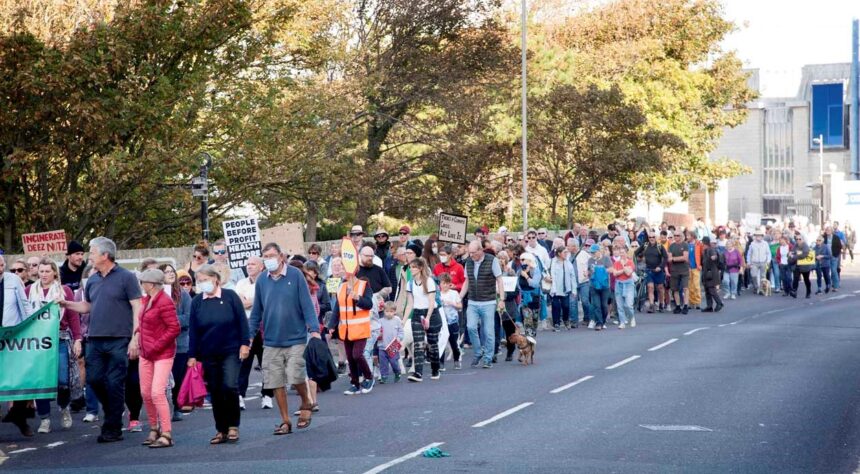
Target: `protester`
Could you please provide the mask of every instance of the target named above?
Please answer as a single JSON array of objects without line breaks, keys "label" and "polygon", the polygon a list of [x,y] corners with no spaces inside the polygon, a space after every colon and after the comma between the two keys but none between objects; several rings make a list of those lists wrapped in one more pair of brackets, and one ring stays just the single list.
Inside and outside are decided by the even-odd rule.
[{"label": "protester", "polygon": [[[460,333],[459,322],[459,314],[463,307],[461,298],[457,289],[455,288],[451,274],[447,273],[438,274],[440,293],[440,299],[448,330],[448,343],[451,348],[455,371],[461,369],[461,353],[459,347],[459,337]],[[444,371],[445,353],[440,354],[440,370]]]},{"label": "protester", "polygon": [[722,298],[735,300],[739,293],[739,279],[740,273],[746,264],[740,247],[740,243],[737,240],[733,239],[728,242],[728,247],[724,255],[725,268],[723,279],[723,286],[726,291]]},{"label": "protester", "polygon": [[139,370],[140,374],[140,392],[145,405],[150,429],[149,434],[142,444],[154,448],[165,448],[174,446],[172,431],[170,409],[166,394],[176,352],[176,339],[181,331],[175,304],[164,290],[165,276],[160,269],[147,269],[138,277],[145,294],[141,302],[143,309],[139,322],[140,350]]},{"label": "protester", "polygon": [[656,235],[650,232],[647,236],[647,242],[635,251],[635,257],[644,259],[645,269],[645,282],[648,296],[647,313],[654,313],[655,309],[655,298],[659,309],[662,312],[665,302],[663,296],[662,288],[665,283],[665,273],[664,269],[668,260],[668,256],[665,248],[661,245],[657,243]]},{"label": "protester", "polygon": [[454,250],[452,245],[448,244],[440,248],[438,253],[439,261],[433,268],[433,275],[437,277],[443,273],[448,273],[451,278],[453,289],[459,292],[462,288],[465,281],[465,275],[463,266],[454,259]]},{"label": "protester", "polygon": [[818,295],[822,294],[822,279],[824,280],[825,286],[824,293],[830,293],[831,289],[831,282],[835,280],[831,273],[831,261],[833,258],[832,249],[832,245],[825,243],[826,235],[817,237],[813,250],[815,254],[815,263],[817,290],[814,294]]},{"label": "protester", "polygon": [[797,290],[802,276],[806,289],[806,298],[810,298],[811,293],[810,272],[814,267],[815,263],[815,256],[814,251],[810,249],[802,233],[795,234],[795,246],[788,263],[794,266],[793,281],[791,296],[797,299]]},{"label": "protester", "polygon": [[576,296],[575,288],[576,284],[575,279],[573,265],[568,259],[567,250],[560,241],[552,250],[555,256],[551,261],[549,269],[552,280],[551,285],[550,296],[552,299],[552,309],[553,331],[557,332],[561,330],[563,324],[566,330],[571,329],[570,298]]},{"label": "protester", "polygon": [[23,279],[25,286],[29,286],[35,282],[39,281],[38,270],[41,258],[36,256],[31,256],[27,258],[27,265],[28,271],[27,278]]},{"label": "protester", "polygon": [[83,276],[84,262],[84,248],[79,242],[72,240],[67,246],[66,259],[59,270],[61,284],[68,287],[74,292],[79,288]]},{"label": "protester", "polygon": [[177,281],[179,286],[181,290],[189,294],[190,297],[192,298],[197,295],[194,287],[194,282],[187,270],[179,270],[176,272],[177,276]]},{"label": "protester", "polygon": [[697,238],[697,234],[691,230],[686,232],[687,239],[689,262],[689,296],[688,298],[690,306],[696,309],[700,309],[701,305],[701,290],[700,286],[701,276],[701,265],[702,244]]},{"label": "protester", "polygon": [[615,299],[619,320],[619,329],[625,329],[628,323],[631,328],[636,328],[636,323],[634,309],[635,285],[633,279],[635,272],[635,264],[626,251],[622,250],[619,254],[617,260],[613,262],[610,272],[615,278]]},{"label": "protester", "polygon": [[613,267],[613,263],[606,250],[589,238],[585,243],[592,242],[589,247],[589,253],[592,255],[588,262],[588,271],[591,295],[591,301],[590,305],[592,309],[591,320],[587,328],[599,331],[606,328],[606,322],[609,316],[608,305],[610,297],[610,292],[609,269]]},{"label": "protester", "polygon": [[[29,313],[27,308],[28,302],[23,281],[15,274],[5,271],[6,264],[5,257],[0,253],[0,287],[2,291],[0,305],[2,312],[0,316],[0,327],[10,327],[19,324],[25,320]],[[28,437],[35,436],[26,419],[33,416],[29,414],[27,399],[13,402],[10,409],[2,421],[14,424],[20,431],[23,436]]]},{"label": "protester", "polygon": [[[371,311],[374,305],[374,298],[370,283],[366,280],[361,279],[356,275],[346,275],[346,279],[340,284],[335,302],[333,311],[338,317],[338,331],[339,339],[343,341],[349,368],[350,386],[344,393],[348,395],[354,395],[362,393],[370,393],[375,385],[370,364],[364,355],[366,345],[375,341],[369,341],[371,334]],[[372,257],[364,257],[372,261]]]},{"label": "protester", "polygon": [[[251,310],[253,306],[256,282],[264,267],[262,257],[250,256],[246,262],[247,277],[242,279],[236,284],[235,291],[241,299],[247,318],[250,319]],[[242,410],[246,409],[245,399],[249,383],[249,380],[255,357],[258,359],[258,363],[262,365],[263,347],[261,330],[254,338],[250,346],[250,356],[243,361],[239,376],[239,405]],[[273,406],[273,390],[264,388],[261,392],[261,408],[270,410]]]},{"label": "protester", "polygon": [[[830,254],[832,258],[829,259],[830,268],[831,288],[833,292],[837,292],[840,287],[841,257],[843,251],[844,241],[844,235],[840,237],[841,232],[835,232],[833,227],[827,226],[824,231],[823,244],[830,246]],[[838,227],[838,222],[833,224]],[[823,263],[823,260],[818,261]]]},{"label": "protester", "polygon": [[195,276],[198,269],[203,265],[211,263],[209,259],[210,253],[208,247],[202,244],[194,245],[192,256],[192,260],[188,264],[185,270],[191,278],[193,284],[197,283]]},{"label": "protester", "polygon": [[411,382],[422,382],[425,359],[425,352],[429,353],[431,369],[431,379],[436,380],[440,378],[440,354],[438,343],[443,321],[436,303],[437,286],[429,270],[427,261],[421,257],[413,260],[410,264],[412,279],[407,286],[407,303],[405,313],[405,318],[411,321],[413,344],[413,370],[407,379]]},{"label": "protester", "polygon": [[763,230],[759,229],[754,232],[754,240],[748,245],[747,252],[748,259],[747,260],[750,270],[750,274],[756,294],[762,294],[761,280],[766,277],[767,269],[771,262],[771,254],[769,246],[763,239],[764,235]]},{"label": "protester", "polygon": [[382,305],[392,291],[392,286],[385,271],[382,267],[374,265],[374,260],[379,257],[374,254],[373,244],[365,244],[359,251],[359,266],[356,277],[369,283],[372,293],[372,306],[370,310],[370,334],[364,348],[363,355],[372,371],[373,363],[373,356],[381,328],[379,320]]},{"label": "protester", "polygon": [[198,295],[192,300],[189,336],[189,352],[188,367],[196,367],[198,359],[202,362],[203,374],[211,398],[212,410],[217,432],[209,442],[213,445],[239,441],[240,416],[238,382],[241,363],[248,357],[250,350],[250,341],[248,321],[240,298],[234,291],[221,287],[221,275],[212,265],[202,265],[197,271]]},{"label": "protester", "polygon": [[170,263],[158,265],[164,276],[164,291],[173,303],[179,324],[180,332],[175,339],[176,349],[171,370],[174,382],[172,390],[173,413],[170,421],[181,421],[182,417],[178,405],[178,394],[186,373],[189,345],[190,314],[192,298],[189,294],[181,289],[177,276],[177,271]]},{"label": "protester", "polygon": [[702,312],[719,312],[724,306],[717,288],[721,280],[720,275],[722,265],[722,261],[718,251],[716,241],[711,241],[709,236],[705,235],[702,239],[702,244],[705,246],[701,256],[702,268],[702,278],[705,289],[706,297],[706,306]]},{"label": "protester", "polygon": [[675,304],[674,314],[687,314],[689,305],[689,281],[690,277],[689,272],[690,268],[689,263],[689,247],[682,243],[682,233],[673,233],[674,242],[669,247],[668,252],[671,269],[670,284]]},{"label": "protester", "polygon": [[778,265],[781,278],[782,294],[783,297],[790,296],[792,291],[792,272],[789,260],[793,247],[788,237],[784,235],[779,238],[779,246],[776,254],[775,265]]},{"label": "protester", "polygon": [[[384,305],[384,316],[381,321],[381,341],[379,353],[380,377],[378,381],[380,384],[393,383],[399,382],[401,377],[400,362],[400,352],[396,347],[392,347],[393,342],[396,340],[402,343],[404,336],[402,321],[397,315],[397,306],[395,302],[391,301],[386,301]],[[393,374],[393,379],[389,381],[388,376],[390,370]]]},{"label": "protester", "polygon": [[[467,315],[467,328],[470,339],[474,345],[474,359],[471,365],[476,368],[483,358],[483,368],[492,368],[492,359],[496,356],[493,351],[495,338],[493,316],[496,309],[500,312],[504,310],[504,286],[501,278],[502,274],[501,268],[497,259],[491,255],[486,255],[479,241],[471,241],[468,248],[470,258],[466,260],[465,270],[466,274],[466,280],[460,292],[461,299],[465,299],[468,294]],[[480,323],[481,336],[477,335]]]},{"label": "protester", "polygon": [[[82,345],[82,355],[78,360],[82,383],[84,385],[86,413],[82,421],[86,423],[91,423],[99,421],[100,404],[94,389],[86,381],[86,369],[85,356],[87,352],[89,333],[89,323],[90,317],[89,313],[81,313],[80,316],[82,335],[83,340]],[[79,302],[84,300],[84,294],[87,282],[97,270],[90,263],[84,269],[80,287],[74,294],[74,301]]]}]

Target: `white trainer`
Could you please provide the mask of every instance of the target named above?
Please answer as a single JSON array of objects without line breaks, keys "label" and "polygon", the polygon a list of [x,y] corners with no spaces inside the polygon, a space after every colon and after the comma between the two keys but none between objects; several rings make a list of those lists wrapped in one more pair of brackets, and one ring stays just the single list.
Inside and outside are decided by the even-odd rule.
[{"label": "white trainer", "polygon": [[618,327],[618,329],[624,329],[626,328],[626,324],[622,323],[620,323]]},{"label": "white trainer", "polygon": [[61,424],[62,428],[67,430],[71,428],[73,424],[71,413],[68,407],[61,410]]},{"label": "white trainer", "polygon": [[94,414],[89,413],[87,414],[86,414],[82,421],[85,423],[91,423],[99,421],[99,417],[98,416]]},{"label": "white trainer", "polygon": [[239,397],[239,404],[240,410],[245,410],[246,408],[244,397],[240,396]]},{"label": "white trainer", "polygon": [[46,418],[46,419],[41,420],[40,425],[38,429],[38,433],[50,433],[51,431],[51,420]]},{"label": "white trainer", "polygon": [[262,409],[272,409],[273,407],[273,402],[271,397],[267,396],[263,396],[262,398],[261,405]]},{"label": "white trainer", "polygon": [[636,326],[636,321],[635,317],[631,317],[630,322],[630,326],[631,328],[635,328]]},{"label": "white trainer", "polygon": [[595,321],[591,320],[588,325],[588,329],[593,329],[597,326],[596,325]]}]

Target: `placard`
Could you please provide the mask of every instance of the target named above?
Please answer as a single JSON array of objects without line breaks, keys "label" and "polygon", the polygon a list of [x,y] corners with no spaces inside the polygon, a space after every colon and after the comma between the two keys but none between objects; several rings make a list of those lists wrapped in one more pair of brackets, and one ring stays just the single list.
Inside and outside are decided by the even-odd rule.
[{"label": "placard", "polygon": [[518,280],[518,276],[502,276],[502,280],[505,292],[512,292],[516,291]]},{"label": "placard", "polygon": [[274,242],[278,244],[285,255],[290,255],[305,254],[304,241],[304,230],[302,224],[298,223],[289,223],[261,230],[261,240],[265,243]]},{"label": "placard", "polygon": [[229,264],[231,269],[244,268],[247,263],[248,258],[252,256],[261,256],[262,246],[258,224],[256,217],[232,220],[223,222],[224,239],[228,250]]},{"label": "placard", "polygon": [[354,275],[358,267],[358,252],[350,238],[344,237],[342,241],[341,252],[341,259],[347,276],[351,276]]},{"label": "placard", "polygon": [[454,214],[440,213],[439,220],[438,241],[462,244],[466,243],[468,217]]},{"label": "placard", "polygon": [[328,293],[333,294],[337,293],[339,289],[342,279],[338,277],[331,277],[326,280],[326,289]]},{"label": "placard", "polygon": [[26,234],[22,235],[23,246],[25,255],[65,254],[67,249],[66,238],[64,230],[55,230],[46,232]]}]

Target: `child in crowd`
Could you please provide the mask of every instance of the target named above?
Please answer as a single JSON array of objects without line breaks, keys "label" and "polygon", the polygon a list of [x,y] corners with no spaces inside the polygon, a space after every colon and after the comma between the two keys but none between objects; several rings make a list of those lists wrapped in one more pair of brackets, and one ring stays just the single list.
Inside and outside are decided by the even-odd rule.
[{"label": "child in crowd", "polygon": [[[388,378],[389,368],[394,372],[394,383],[398,382],[401,376],[400,371],[400,361],[399,354],[400,346],[404,338],[404,334],[401,319],[396,317],[397,309],[397,304],[393,301],[387,301],[384,305],[384,318],[380,320],[382,341],[379,347],[378,355],[380,372],[379,384],[384,384],[388,382]],[[392,344],[396,339],[397,343]]]},{"label": "child in crowd", "polygon": [[[438,276],[440,284],[441,292],[440,296],[444,314],[446,318],[449,332],[449,336],[448,341],[452,351],[452,355],[454,362],[454,369],[457,370],[461,369],[461,355],[458,342],[459,336],[459,312],[462,308],[462,302],[459,293],[453,289],[453,284],[451,274],[447,273],[442,273]],[[443,351],[440,357],[440,370],[445,370],[444,365],[445,355]]]}]

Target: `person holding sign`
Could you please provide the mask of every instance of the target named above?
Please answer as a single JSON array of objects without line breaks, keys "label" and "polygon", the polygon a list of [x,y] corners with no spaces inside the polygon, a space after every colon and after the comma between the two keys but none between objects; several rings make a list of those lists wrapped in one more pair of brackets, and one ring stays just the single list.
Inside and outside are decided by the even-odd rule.
[{"label": "person holding sign", "polygon": [[[80,387],[79,373],[76,362],[81,353],[81,346],[82,334],[79,314],[66,308],[61,314],[60,329],[58,376],[58,394],[57,401],[61,409],[62,427],[69,430],[73,424],[69,406],[71,399],[71,387]],[[39,281],[25,289],[30,307],[30,312],[34,312],[46,304],[59,299],[74,300],[74,294],[68,286],[61,285],[59,270],[54,262],[46,257],[39,262]],[[36,402],[38,414],[41,420],[38,433],[51,433],[50,400],[39,398]]]},{"label": "person holding sign", "polygon": [[[347,274],[346,279],[340,286],[337,293],[333,313],[339,317],[338,328],[338,336],[344,344],[349,369],[351,386],[343,393],[347,395],[355,395],[361,393],[369,393],[373,388],[374,382],[371,369],[364,355],[365,348],[371,335],[371,310],[373,306],[373,293],[369,282],[358,278],[355,274]],[[359,376],[363,377],[364,381],[359,384]]]}]

